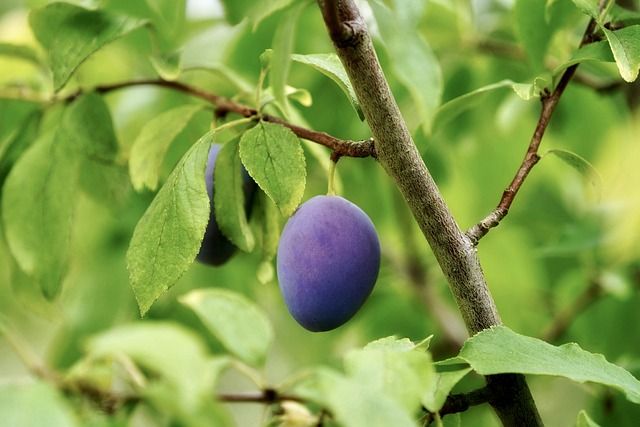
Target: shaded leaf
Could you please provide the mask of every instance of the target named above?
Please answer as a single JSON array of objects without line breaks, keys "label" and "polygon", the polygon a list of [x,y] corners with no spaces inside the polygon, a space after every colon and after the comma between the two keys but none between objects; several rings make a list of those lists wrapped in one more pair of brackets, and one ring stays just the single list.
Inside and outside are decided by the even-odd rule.
[{"label": "shaded leaf", "polygon": [[539,0],[517,0],[514,9],[516,30],[519,38],[522,43],[531,62],[537,70],[544,69],[544,58],[546,54],[549,43],[553,35],[552,29],[545,16],[546,10],[546,6],[544,2]]},{"label": "shaded leaf", "polygon": [[14,427],[71,427],[80,426],[64,397],[54,387],[42,382],[37,382],[33,384],[6,384],[0,385],[0,410],[3,425]]},{"label": "shaded leaf", "polygon": [[399,80],[408,90],[415,104],[418,115],[426,131],[430,130],[432,117],[441,100],[442,90],[442,74],[438,61],[429,45],[409,22],[401,22],[397,16],[379,0],[373,0],[369,2],[374,13],[385,49],[391,60],[392,70]]},{"label": "shaded leaf", "polygon": [[597,18],[599,14],[598,5],[598,0],[572,0],[575,5],[584,13],[588,15],[593,18]]},{"label": "shaded leaf", "polygon": [[587,352],[574,343],[567,344],[557,347],[535,338],[520,335],[503,326],[496,326],[479,333],[466,341],[459,355],[459,359],[465,360],[478,374],[487,375],[513,373],[562,376],[578,382],[592,382],[608,386],[623,392],[630,401],[640,404],[640,382],[624,369],[608,362],[603,355]]},{"label": "shaded leaf", "polygon": [[345,358],[345,370],[349,376],[370,390],[387,396],[392,399],[409,413],[418,410],[423,396],[435,380],[435,371],[433,367],[430,354],[417,348],[409,339],[400,340],[394,337],[389,337],[369,343],[364,349],[351,351]]},{"label": "shaded leaf", "polygon": [[36,51],[32,48],[28,46],[24,45],[20,45],[9,43],[4,42],[0,42],[0,56],[7,56],[16,58],[24,60],[32,63],[39,66],[43,65],[41,60]]},{"label": "shaded leaf", "polygon": [[298,139],[292,131],[280,125],[261,121],[259,124],[244,133],[240,141],[240,157],[249,174],[278,207],[283,215],[287,217],[293,213],[299,204],[304,192],[306,175],[304,154]]},{"label": "shaded leaf", "polygon": [[444,404],[453,387],[473,369],[470,368],[464,368],[456,370],[440,372],[436,373],[435,381],[430,381],[428,390],[422,397],[422,403],[430,412],[438,412]]},{"label": "shaded leaf", "polygon": [[613,62],[615,61],[610,48],[606,41],[601,41],[599,42],[590,43],[582,47],[573,53],[572,57],[566,62],[555,68],[553,74],[558,75],[567,68],[574,64],[592,61],[593,62]]},{"label": "shaded leaf", "polygon": [[319,369],[294,389],[295,393],[304,398],[317,403],[330,410],[335,419],[343,427],[417,427],[413,418],[413,414],[408,413],[393,400],[376,390],[372,390],[356,381],[329,369]]},{"label": "shaded leaf", "polygon": [[240,294],[224,289],[202,289],[192,291],[180,298],[180,302],[191,308],[198,316],[212,334],[217,337],[224,346],[230,351],[247,362],[254,365],[264,363],[268,348],[273,338],[273,330],[270,322],[263,310]]},{"label": "shaded leaf", "polygon": [[307,4],[303,2],[286,12],[282,17],[274,35],[272,46],[272,54],[270,60],[270,83],[275,99],[283,110],[286,117],[289,109],[286,94],[286,86],[288,78],[295,33],[297,22],[302,11]]},{"label": "shaded leaf", "polygon": [[239,144],[238,139],[233,139],[222,146],[216,159],[214,171],[214,179],[216,191],[214,193],[214,205],[216,221],[220,229],[226,237],[243,251],[251,252],[255,245],[255,239],[246,217],[245,202],[244,179],[239,154]]},{"label": "shaded leaf", "polygon": [[592,420],[586,412],[587,411],[581,410],[578,415],[576,422],[576,427],[601,427],[596,422]]},{"label": "shaded leaf", "polygon": [[53,73],[54,88],[58,90],[67,82],[73,73],[90,55],[109,43],[142,26],[145,21],[117,15],[97,10],[90,10],[66,3],[61,2],[51,4],[32,11],[29,17],[30,24],[37,39],[47,51],[50,66]]},{"label": "shaded leaf", "polygon": [[438,108],[434,116],[432,126],[432,132],[436,133],[458,115],[467,110],[477,105],[484,97],[487,93],[500,88],[511,87],[518,93],[514,87],[518,84],[510,80],[502,80],[502,81],[485,86],[455,98],[445,103]]},{"label": "shaded leaf", "polygon": [[168,290],[182,275],[192,263],[199,251],[209,217],[210,203],[204,180],[205,168],[213,133],[209,132],[193,145],[177,165],[135,228],[127,255],[127,264],[131,284],[142,316],[146,313],[156,299]]},{"label": "shaded leaf", "polygon": [[172,396],[178,396],[185,410],[198,407],[203,399],[210,399],[210,394],[220,370],[219,364],[213,363],[204,344],[196,334],[179,325],[166,322],[146,322],[120,326],[93,337],[88,344],[90,355],[95,358],[110,356],[126,355],[141,366],[157,375],[174,389]]},{"label": "shaded leaf", "polygon": [[275,12],[291,4],[295,0],[265,0],[257,2],[253,0],[222,0],[226,18],[230,23],[235,24],[248,17],[253,26],[254,30],[259,24],[263,20]]},{"label": "shaded leaf", "polygon": [[152,190],[157,189],[160,171],[164,158],[171,144],[197,113],[204,108],[200,105],[183,105],[162,113],[152,119],[143,127],[131,148],[129,164],[129,171],[134,188],[139,191],[145,188]]},{"label": "shaded leaf", "polygon": [[347,73],[336,54],[310,54],[306,55],[292,54],[292,60],[310,66],[319,71],[334,81],[347,97],[353,107],[361,120],[364,120],[364,116],[358,101],[354,90],[348,77]]},{"label": "shaded leaf", "polygon": [[[20,268],[37,283],[46,297],[51,298],[57,295],[67,269],[71,228],[71,219],[76,196],[78,169],[78,158],[69,153],[68,148],[59,143],[54,132],[42,137],[20,157],[5,182],[2,201],[2,212],[7,242]],[[26,196],[25,189],[29,189],[30,196]]]},{"label": "shaded leaf", "polygon": [[552,149],[547,151],[547,154],[553,154],[572,167],[576,170],[596,188],[600,189],[602,185],[602,179],[600,175],[593,165],[585,159],[579,155],[570,151],[561,149]]}]

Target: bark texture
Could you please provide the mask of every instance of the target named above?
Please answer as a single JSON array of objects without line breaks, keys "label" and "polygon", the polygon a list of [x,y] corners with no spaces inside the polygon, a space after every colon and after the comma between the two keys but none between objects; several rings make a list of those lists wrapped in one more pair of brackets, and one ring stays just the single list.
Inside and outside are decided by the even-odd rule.
[{"label": "bark texture", "polygon": [[[499,316],[485,280],[474,245],[456,223],[416,147],[389,87],[379,63],[365,24],[353,0],[318,0],[324,19],[334,45],[351,81],[375,141],[375,148],[378,160],[401,191],[447,279],[469,332],[473,334],[502,322]],[[542,426],[541,421],[532,397],[524,379],[521,375],[502,375],[487,378],[489,389],[497,397],[489,401],[505,426]]]}]

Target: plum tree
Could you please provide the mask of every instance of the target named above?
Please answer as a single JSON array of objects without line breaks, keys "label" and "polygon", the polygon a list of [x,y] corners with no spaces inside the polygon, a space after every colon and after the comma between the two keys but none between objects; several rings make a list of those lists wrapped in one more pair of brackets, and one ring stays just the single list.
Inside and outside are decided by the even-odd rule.
[{"label": "plum tree", "polygon": [[282,233],[277,255],[277,273],[281,290],[290,313],[302,326],[311,331],[327,331],[342,325],[354,316],[371,292],[376,281],[380,265],[380,244],[372,221],[358,206],[340,196],[316,196],[302,205],[286,224]]},{"label": "plum tree", "polygon": [[[205,173],[205,180],[207,192],[210,200],[210,216],[202,243],[196,259],[201,262],[209,265],[218,266],[223,264],[230,259],[235,252],[237,248],[221,231],[216,220],[214,205],[214,175],[215,165],[221,146],[220,144],[212,144],[208,154],[208,158]],[[252,210],[254,196],[257,188],[257,184],[253,181],[244,168],[242,168],[243,184],[243,189],[245,200],[245,209],[248,217]]]}]

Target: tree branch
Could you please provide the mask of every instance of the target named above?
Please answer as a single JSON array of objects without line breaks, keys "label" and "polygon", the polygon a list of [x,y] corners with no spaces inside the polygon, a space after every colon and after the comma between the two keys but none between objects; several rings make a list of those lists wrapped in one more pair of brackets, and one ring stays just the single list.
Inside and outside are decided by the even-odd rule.
[{"label": "tree branch", "polygon": [[[376,157],[374,144],[372,140],[357,141],[340,139],[326,133],[309,129],[290,123],[283,119],[271,115],[261,114],[256,110],[248,106],[236,102],[224,97],[181,82],[158,79],[139,80],[120,82],[113,84],[98,86],[92,90],[103,94],[127,88],[139,86],[155,86],[179,91],[203,100],[214,106],[217,115],[222,116],[232,113],[249,118],[254,117],[284,126],[288,128],[299,137],[327,147],[340,156],[355,157]],[[80,90],[58,100],[70,103],[84,92]]]},{"label": "tree branch", "polygon": [[[493,228],[499,225],[501,221],[508,213],[513,202],[529,173],[540,159],[538,150],[553,113],[561,97],[572,78],[575,74],[579,64],[574,64],[566,69],[562,75],[556,87],[552,93],[545,92],[541,96],[542,107],[538,121],[523,160],[510,184],[505,190],[496,208],[477,224],[470,228],[466,233],[474,245]],[[580,47],[590,42],[591,38],[596,27],[596,21],[591,18],[580,43]],[[600,5],[600,11],[604,7],[605,1],[601,0]]]},{"label": "tree branch", "polygon": [[[460,230],[419,153],[384,76],[363,19],[353,0],[341,0],[336,3],[323,0],[318,0],[327,27],[338,55],[345,68],[354,89],[374,138],[377,156],[380,163],[399,188],[419,225],[448,281],[468,330],[473,334],[501,322],[488,288],[475,250],[469,238]],[[542,426],[541,421],[534,402],[523,376],[519,375],[487,377],[488,388],[499,397],[490,402],[505,426]],[[338,9],[339,22],[335,23],[331,8],[335,4]],[[501,395],[502,390],[509,390],[510,396]]]}]

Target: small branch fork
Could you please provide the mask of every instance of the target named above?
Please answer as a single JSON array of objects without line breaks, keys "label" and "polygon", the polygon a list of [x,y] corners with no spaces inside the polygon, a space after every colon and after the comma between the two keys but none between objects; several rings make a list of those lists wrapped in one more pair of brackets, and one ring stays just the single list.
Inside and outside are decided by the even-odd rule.
[{"label": "small branch fork", "polygon": [[[505,190],[496,208],[477,224],[470,228],[466,233],[474,245],[493,228],[499,225],[501,221],[507,214],[516,196],[530,172],[540,159],[538,150],[553,113],[564,91],[575,74],[579,64],[575,64],[567,68],[562,75],[555,89],[551,92],[546,91],[541,95],[542,109],[536,126],[524,158],[514,177],[509,185]],[[580,43],[580,47],[591,42],[597,22],[591,18]],[[606,1],[600,0],[600,10],[602,10]]]},{"label": "small branch fork", "polygon": [[[227,98],[178,81],[171,81],[160,79],[146,79],[121,82],[107,85],[97,86],[93,90],[98,93],[103,94],[131,87],[142,86],[155,86],[179,91],[203,100],[213,105],[217,116],[223,116],[229,113],[233,113],[248,118],[259,118],[265,121],[276,123],[288,128],[299,137],[319,144],[331,149],[336,156],[359,157],[376,157],[373,139],[358,141],[340,139],[324,132],[316,131],[293,124],[283,119],[271,115],[261,114],[255,109]],[[85,93],[81,90],[60,99],[58,101],[70,102]]]}]

